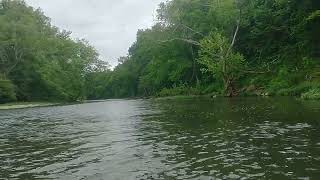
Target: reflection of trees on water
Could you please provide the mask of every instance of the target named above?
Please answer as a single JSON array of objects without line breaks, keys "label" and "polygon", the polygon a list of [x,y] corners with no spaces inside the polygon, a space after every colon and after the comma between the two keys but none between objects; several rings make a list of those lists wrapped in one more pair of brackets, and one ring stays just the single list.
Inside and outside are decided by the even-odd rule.
[{"label": "reflection of trees on water", "polygon": [[63,107],[39,108],[26,110],[6,111],[0,113],[0,173],[2,177],[11,179],[15,177],[22,179],[49,178],[58,178],[101,177],[101,179],[113,179],[117,177],[124,180],[128,177],[139,179],[178,179],[198,178],[209,179],[205,176],[210,176],[228,179],[232,178],[247,177],[254,179],[273,179],[296,178],[304,176],[315,177],[319,176],[320,153],[319,126],[316,121],[319,116],[319,104],[285,98],[265,98],[242,98],[228,99],[218,98],[212,100],[204,99],[145,101],[126,101],[120,100]]},{"label": "reflection of trees on water", "polygon": [[77,140],[78,137],[85,132],[81,132],[71,129],[72,119],[68,120],[62,118],[63,115],[58,112],[51,112],[45,109],[35,110],[30,109],[26,110],[9,111],[0,115],[5,118],[0,129],[1,134],[0,137],[1,141],[0,146],[0,172],[1,178],[18,179],[33,179],[41,177],[48,177],[49,174],[59,173],[67,170],[68,166],[56,166],[53,164],[65,163],[78,158],[84,153],[85,149],[76,149],[80,146],[85,143]]},{"label": "reflection of trees on water", "polygon": [[315,133],[320,128],[314,126],[313,122],[315,113],[311,112],[309,108],[304,108],[299,101],[287,98],[274,99],[270,98],[263,99],[259,98],[219,99],[212,100],[195,100],[161,101],[157,102],[158,107],[162,109],[162,114],[158,116],[145,118],[145,121],[151,124],[150,129],[154,125],[159,128],[153,129],[153,133],[158,135],[153,137],[153,146],[155,149],[155,156],[166,156],[162,162],[164,165],[162,171],[158,171],[158,177],[170,178],[178,177],[189,178],[212,176],[223,178],[240,177],[258,178],[260,177],[269,178],[302,177],[306,175],[314,176],[313,172],[306,170],[314,160],[310,156],[320,156],[319,147],[314,145],[320,141]]}]

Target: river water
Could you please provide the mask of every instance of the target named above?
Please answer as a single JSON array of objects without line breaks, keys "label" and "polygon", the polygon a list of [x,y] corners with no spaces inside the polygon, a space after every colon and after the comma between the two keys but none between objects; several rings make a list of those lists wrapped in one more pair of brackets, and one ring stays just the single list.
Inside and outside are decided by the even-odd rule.
[{"label": "river water", "polygon": [[120,179],[249,179],[320,179],[320,102],[296,100],[292,98],[267,98],[203,99],[195,98],[193,99],[167,100],[115,100],[75,105],[0,111],[0,179]]}]

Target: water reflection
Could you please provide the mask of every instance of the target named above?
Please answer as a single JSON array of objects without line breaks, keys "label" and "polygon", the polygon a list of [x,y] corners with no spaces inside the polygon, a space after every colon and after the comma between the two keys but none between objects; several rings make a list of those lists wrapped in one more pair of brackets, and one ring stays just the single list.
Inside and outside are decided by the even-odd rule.
[{"label": "water reflection", "polygon": [[286,98],[277,99],[249,98],[227,99],[219,98],[214,100],[198,99],[148,101],[136,100],[118,100],[69,106],[7,111],[0,111],[0,177],[14,179],[142,179],[209,179],[213,178],[230,179],[303,179],[320,177],[320,143],[319,132],[320,102],[302,101]]},{"label": "water reflection", "polygon": [[163,111],[162,115],[144,119],[150,124],[160,124],[159,135],[155,135],[153,143],[167,148],[166,160],[161,161],[169,167],[157,175],[155,179],[166,179],[170,178],[179,179],[207,179],[211,177],[226,179],[255,179],[260,178],[275,179],[319,177],[320,159],[319,139],[318,132],[319,111],[315,108],[307,107],[308,103],[285,98],[280,100],[272,99],[238,98],[240,99],[218,99],[211,101],[200,99],[196,100],[172,101],[159,102],[158,107]]}]

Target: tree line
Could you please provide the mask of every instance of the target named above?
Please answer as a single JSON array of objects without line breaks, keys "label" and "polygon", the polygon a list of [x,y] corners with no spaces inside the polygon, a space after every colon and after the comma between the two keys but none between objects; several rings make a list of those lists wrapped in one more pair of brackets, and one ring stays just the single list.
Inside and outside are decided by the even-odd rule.
[{"label": "tree line", "polygon": [[98,73],[90,77],[92,86],[97,88],[88,93],[90,98],[97,98],[148,96],[167,96],[171,95],[208,94],[212,93],[229,96],[246,95],[290,95],[294,96],[303,94],[320,95],[320,70],[319,66],[320,56],[320,1],[316,0],[292,1],[282,0],[172,0],[160,4],[157,13],[157,23],[149,29],[141,30],[137,33],[137,41],[129,48],[128,56],[119,58],[120,64],[112,71]]},{"label": "tree line", "polygon": [[56,100],[73,101],[77,100],[134,97],[184,95],[216,94],[228,96],[247,95],[289,95],[309,97],[320,97],[320,1],[316,0],[293,1],[283,0],[173,0],[160,4],[157,11],[157,20],[151,28],[138,31],[136,40],[128,50],[128,55],[119,58],[119,64],[112,71],[107,63],[99,60],[99,56],[95,49],[83,40],[71,40],[70,32],[62,31],[50,24],[50,20],[39,9],[35,10],[27,5],[22,1],[14,0],[2,0],[0,4],[0,100],[5,101],[15,99],[28,101],[33,100]]},{"label": "tree line", "polygon": [[1,0],[0,3],[0,102],[19,101],[74,101],[86,99],[85,87],[87,74],[94,71],[100,63],[98,54],[95,49],[84,40],[73,40],[70,36],[71,32],[60,30],[51,24],[50,19],[44,15],[40,9],[34,9],[26,4],[24,1],[16,0]]}]

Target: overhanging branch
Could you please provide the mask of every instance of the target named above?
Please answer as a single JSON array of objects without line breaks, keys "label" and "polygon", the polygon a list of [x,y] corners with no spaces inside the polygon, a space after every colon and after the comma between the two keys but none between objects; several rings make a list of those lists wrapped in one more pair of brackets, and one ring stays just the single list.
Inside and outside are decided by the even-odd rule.
[{"label": "overhanging branch", "polygon": [[171,39],[162,41],[159,42],[162,43],[163,43],[175,41],[181,41],[191,44],[198,46],[200,46],[200,43],[194,40],[181,38],[175,38]]}]

